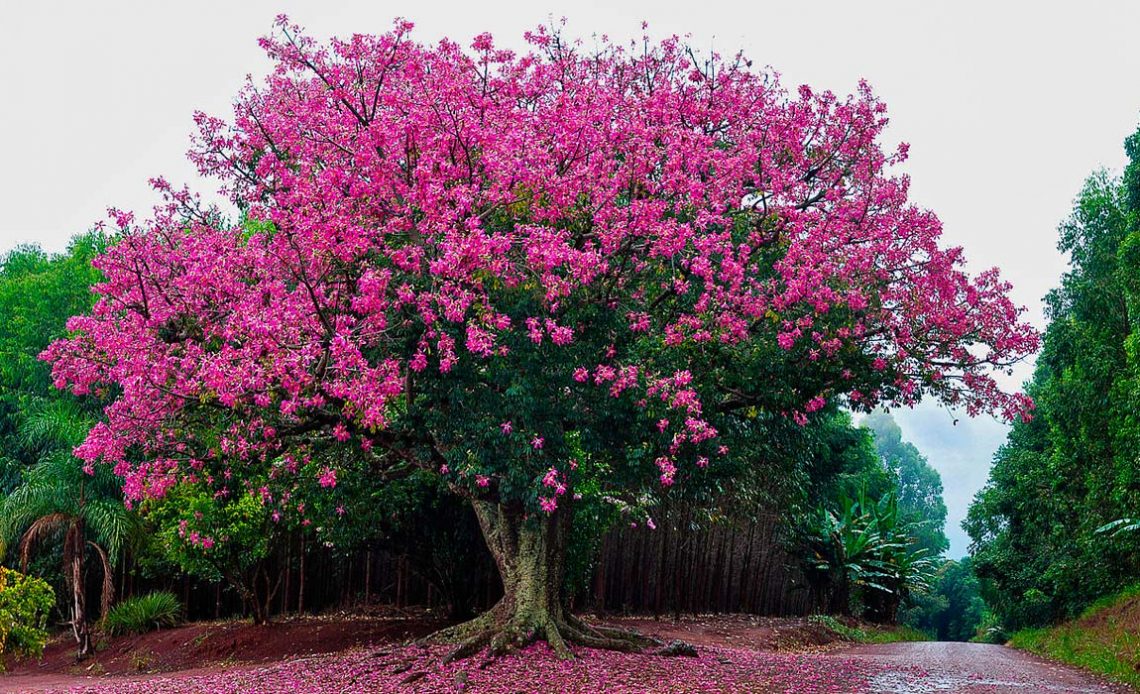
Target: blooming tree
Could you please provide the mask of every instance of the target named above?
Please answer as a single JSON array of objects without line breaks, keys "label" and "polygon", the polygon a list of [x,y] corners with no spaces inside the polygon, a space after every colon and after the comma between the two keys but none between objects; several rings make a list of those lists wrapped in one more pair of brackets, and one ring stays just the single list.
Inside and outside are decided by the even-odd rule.
[{"label": "blooming tree", "polygon": [[699,58],[678,39],[586,50],[545,29],[527,35],[530,52],[518,55],[479,35],[469,50],[449,41],[420,45],[403,22],[387,34],[318,43],[281,18],[276,36],[261,42],[277,67],[238,95],[232,122],[200,114],[192,158],[204,174],[220,177],[244,216],[239,224],[199,210],[193,197],[156,180],[170,200],[146,225],[118,212],[119,240],[97,263],[106,278],[92,314],[71,319],[72,336],[48,348],[57,384],[79,393],[111,393],[114,399],[77,453],[84,460],[116,466],[130,500],[160,497],[177,484],[201,485],[220,500],[251,494],[278,513],[305,514],[282,500],[300,475],[335,488],[338,469],[319,462],[326,446],[354,446],[375,484],[409,469],[430,469],[471,500],[503,578],[505,597],[492,611],[444,635],[462,640],[461,653],[491,645],[498,652],[539,637],[567,656],[567,643],[631,648],[636,642],[586,625],[564,611],[560,594],[564,542],[579,481],[588,478],[595,493],[634,504],[645,489],[684,483],[735,454],[722,432],[759,413],[804,421],[832,400],[860,409],[935,396],[973,412],[1027,417],[1031,401],[1000,390],[993,376],[1038,347],[995,270],[968,277],[960,249],[940,249],[937,217],[907,202],[907,178],[889,172],[907,153],[880,149],[886,110],[865,85],[848,99],[802,87],[792,94],[743,59]]}]

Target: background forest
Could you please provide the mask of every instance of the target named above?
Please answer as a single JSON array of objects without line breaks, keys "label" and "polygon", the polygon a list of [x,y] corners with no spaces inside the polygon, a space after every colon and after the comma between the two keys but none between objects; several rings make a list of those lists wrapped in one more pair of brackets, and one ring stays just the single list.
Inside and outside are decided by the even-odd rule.
[{"label": "background forest", "polygon": [[1135,319],[1140,293],[1140,135],[1128,137],[1125,147],[1130,162],[1120,177],[1101,170],[1090,176],[1076,199],[1071,216],[1060,226],[1059,248],[1070,257],[1070,269],[1047,298],[1049,324],[1028,391],[1037,403],[1033,421],[1015,424],[1006,444],[997,452],[988,485],[976,497],[965,525],[972,539],[973,566],[996,624],[1007,630],[1043,625],[1078,615],[1095,600],[1124,589],[1136,581],[1140,548],[1135,518],[1140,507],[1140,430],[1135,405],[1140,380]]}]

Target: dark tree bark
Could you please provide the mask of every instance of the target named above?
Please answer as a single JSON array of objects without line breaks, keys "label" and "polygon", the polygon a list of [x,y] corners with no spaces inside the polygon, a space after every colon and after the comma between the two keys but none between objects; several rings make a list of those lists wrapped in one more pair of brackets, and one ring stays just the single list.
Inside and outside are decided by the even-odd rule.
[{"label": "dark tree bark", "polygon": [[436,633],[426,640],[436,642],[457,642],[457,647],[446,657],[448,661],[471,656],[486,648],[493,657],[521,648],[539,639],[546,641],[560,658],[573,658],[569,644],[623,651],[636,651],[660,643],[636,633],[589,625],[576,618],[565,609],[563,586],[566,533],[571,515],[569,509],[561,508],[553,514],[527,517],[521,508],[474,500],[473,505],[486,543],[494,559],[502,580],[505,595],[490,610],[472,620]]}]

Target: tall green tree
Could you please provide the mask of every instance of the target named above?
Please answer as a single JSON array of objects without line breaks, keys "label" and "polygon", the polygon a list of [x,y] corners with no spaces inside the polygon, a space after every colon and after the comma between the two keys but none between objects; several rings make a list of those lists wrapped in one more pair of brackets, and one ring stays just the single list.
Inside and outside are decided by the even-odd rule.
[{"label": "tall green tree", "polygon": [[52,386],[49,366],[38,357],[50,342],[65,335],[67,317],[89,310],[94,301],[90,287],[102,277],[92,265],[92,259],[106,248],[106,240],[100,232],[90,232],[76,237],[64,253],[52,255],[35,246],[21,246],[0,257],[0,405],[0,494],[8,491],[20,482],[20,468],[36,462],[36,452],[27,448],[18,432],[23,413],[44,400],[72,399]]},{"label": "tall green tree", "polygon": [[1140,516],[1140,424],[1134,403],[1140,395],[1140,340],[1133,324],[1140,292],[1140,132],[1125,143],[1131,162],[1121,178],[1102,171],[1090,176],[1076,200],[1071,216],[1060,226],[1059,249],[1070,257],[1070,266],[1059,286],[1045,298],[1049,325],[1029,390],[1037,404],[1034,421],[1015,423],[1006,444],[997,452],[988,485],[977,495],[964,525],[972,538],[973,563],[987,601],[1009,628],[1038,624],[1073,615],[1096,598],[1134,581],[1140,566],[1140,537],[1135,533],[1110,534],[1096,531],[1115,519]]},{"label": "tall green tree", "polygon": [[52,387],[49,367],[38,356],[51,341],[66,335],[67,317],[90,309],[93,302],[91,286],[102,277],[91,261],[106,248],[106,239],[99,231],[76,236],[65,252],[53,255],[33,246],[20,246],[0,258],[0,390],[0,541],[15,550],[8,558],[25,565],[37,547],[48,545],[62,550],[61,577],[70,590],[64,612],[69,614],[81,657],[89,652],[90,642],[86,603],[87,561],[94,560],[103,567],[103,607],[111,600],[110,566],[130,532],[132,521],[122,503],[121,484],[109,470],[85,469],[70,453],[94,423],[101,403],[96,398],[82,401]]},{"label": "tall green tree", "polygon": [[873,432],[876,450],[894,479],[897,490],[899,509],[904,522],[912,525],[916,545],[925,549],[930,556],[937,556],[948,550],[949,542],[945,534],[947,510],[943,497],[943,489],[941,477],[914,445],[902,439],[901,429],[889,412],[877,411],[864,418],[862,425]]}]

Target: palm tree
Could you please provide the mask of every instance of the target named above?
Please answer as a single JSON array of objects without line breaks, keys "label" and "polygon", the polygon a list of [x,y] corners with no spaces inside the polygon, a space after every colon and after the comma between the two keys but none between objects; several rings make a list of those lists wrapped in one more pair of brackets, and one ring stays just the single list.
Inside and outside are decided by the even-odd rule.
[{"label": "palm tree", "polygon": [[49,542],[62,544],[64,580],[71,593],[70,617],[80,659],[90,654],[91,648],[89,623],[87,618],[85,561],[90,551],[102,567],[101,614],[105,615],[113,599],[112,557],[118,557],[137,526],[136,517],[123,505],[120,481],[103,465],[86,472],[70,451],[82,438],[93,422],[76,404],[68,400],[43,401],[26,416],[19,429],[20,440],[37,461],[24,471],[22,482],[0,504],[0,536],[5,544],[15,543],[25,572],[32,551],[38,546]]}]

